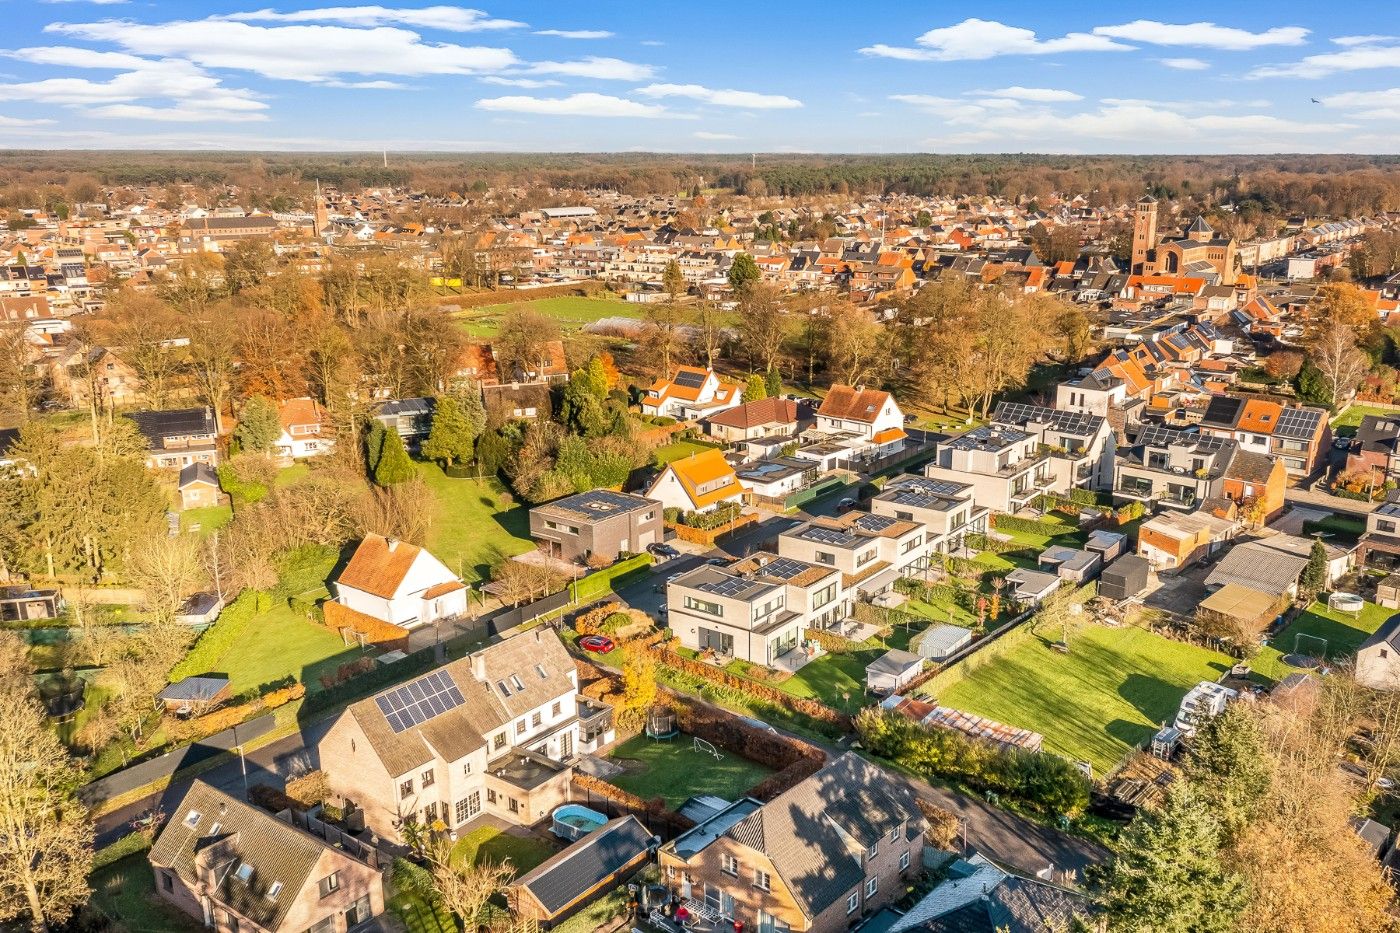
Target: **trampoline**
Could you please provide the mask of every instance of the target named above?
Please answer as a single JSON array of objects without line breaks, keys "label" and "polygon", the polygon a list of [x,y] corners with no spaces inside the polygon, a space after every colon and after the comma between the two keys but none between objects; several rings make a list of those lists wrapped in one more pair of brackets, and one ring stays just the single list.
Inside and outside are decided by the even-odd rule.
[{"label": "trampoline", "polygon": [[648,714],[645,727],[645,734],[653,740],[662,741],[673,739],[679,732],[675,713],[669,707],[654,707]]}]

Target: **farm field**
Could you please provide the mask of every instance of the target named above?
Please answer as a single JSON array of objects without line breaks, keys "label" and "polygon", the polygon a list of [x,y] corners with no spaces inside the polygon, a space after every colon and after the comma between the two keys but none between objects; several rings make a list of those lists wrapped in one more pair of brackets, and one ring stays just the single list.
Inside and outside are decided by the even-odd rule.
[{"label": "farm field", "polygon": [[1043,734],[1047,750],[1091,763],[1097,776],[1113,768],[1131,748],[1149,738],[1165,720],[1173,717],[1186,690],[1203,680],[1214,681],[1234,663],[1225,654],[1171,640],[1137,627],[1110,628],[1093,624],[1071,637],[1069,654],[1058,653],[1029,631],[1018,630],[1005,637],[1015,642],[983,649],[994,653],[978,662],[958,664],[928,685],[938,703]]},{"label": "farm field", "polygon": [[534,310],[556,321],[562,330],[578,330],[586,324],[611,316],[642,317],[641,306],[616,299],[602,298],[570,297],[565,296],[511,301],[464,310],[458,314],[459,322],[471,337],[489,337],[497,334],[503,316],[512,309],[518,307]]}]

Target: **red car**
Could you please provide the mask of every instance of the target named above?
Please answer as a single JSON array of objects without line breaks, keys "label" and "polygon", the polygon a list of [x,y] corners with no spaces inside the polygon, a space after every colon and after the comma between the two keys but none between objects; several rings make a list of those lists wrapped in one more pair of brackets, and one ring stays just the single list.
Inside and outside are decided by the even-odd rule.
[{"label": "red car", "polygon": [[613,651],[615,647],[615,643],[612,639],[605,636],[597,635],[590,635],[579,638],[579,644],[584,650],[599,653],[607,653]]}]

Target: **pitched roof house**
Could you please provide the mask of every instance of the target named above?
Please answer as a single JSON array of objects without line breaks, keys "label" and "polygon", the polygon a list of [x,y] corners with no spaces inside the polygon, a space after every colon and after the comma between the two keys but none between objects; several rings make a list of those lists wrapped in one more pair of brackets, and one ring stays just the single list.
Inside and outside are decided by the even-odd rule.
[{"label": "pitched roof house", "polygon": [[663,508],[679,508],[685,511],[707,511],[727,502],[741,502],[745,491],[734,470],[718,449],[709,449],[672,462],[664,467],[645,492],[645,497],[662,503]]},{"label": "pitched roof house", "polygon": [[381,914],[385,906],[381,872],[366,859],[373,857],[349,844],[334,845],[269,813],[241,801],[200,780],[195,782],[153,845],[148,857],[154,871],[158,896],[205,925],[225,933],[244,930],[297,933],[310,929],[323,933],[339,933]]},{"label": "pitched roof house", "polygon": [[835,384],[831,388],[817,412],[817,430],[829,433],[852,433],[878,446],[892,445],[906,437],[903,429],[904,415],[890,393],[879,390]]},{"label": "pitched roof house", "polygon": [[376,534],[370,534],[363,539],[350,560],[333,584],[337,603],[351,610],[406,629],[466,613],[467,588],[450,569],[425,549]]},{"label": "pitched roof house", "polygon": [[322,455],[335,445],[335,436],[325,412],[316,400],[308,397],[304,397],[278,402],[278,413],[283,432],[273,446],[280,458],[296,460]]},{"label": "pitched roof house", "polygon": [[709,416],[739,405],[742,399],[742,388],[735,384],[723,382],[713,370],[681,365],[673,377],[658,379],[642,398],[641,405],[644,414],[687,420]]},{"label": "pitched roof house", "polygon": [[145,464],[154,469],[166,468],[179,469],[198,462],[214,466],[219,463],[216,422],[212,410],[206,407],[191,408],[160,411],[136,411],[125,416],[134,422],[149,446]]},{"label": "pitched roof house", "polygon": [[904,892],[902,877],[918,868],[924,844],[924,821],[908,787],[853,753],[846,753],[813,775],[765,804],[747,797],[718,812],[658,850],[665,883],[680,899],[686,912],[714,922],[743,923],[745,928],[760,930],[792,929],[821,933],[842,931]]}]

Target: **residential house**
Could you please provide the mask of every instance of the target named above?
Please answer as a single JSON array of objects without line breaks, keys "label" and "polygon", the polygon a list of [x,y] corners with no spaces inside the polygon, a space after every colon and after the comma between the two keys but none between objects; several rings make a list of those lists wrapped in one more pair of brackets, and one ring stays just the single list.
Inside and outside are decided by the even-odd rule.
[{"label": "residential house", "polygon": [[1380,487],[1387,479],[1400,480],[1400,411],[1394,415],[1364,415],[1349,449],[1344,472],[1367,475],[1375,486]]},{"label": "residential house", "polygon": [[1400,492],[1393,490],[1387,493],[1386,501],[1366,516],[1366,530],[1359,540],[1355,554],[1357,566],[1389,570],[1400,569]]},{"label": "residential house", "polygon": [[799,404],[793,400],[781,398],[767,398],[758,401],[746,403],[721,411],[706,418],[705,423],[706,433],[718,440],[731,444],[756,438],[770,437],[775,435],[792,439],[799,433],[800,412]]},{"label": "residential house", "polygon": [[427,396],[402,399],[391,399],[378,403],[372,410],[371,417],[399,435],[410,449],[415,449],[430,434],[436,400]]},{"label": "residential house", "polygon": [[1226,472],[1239,448],[1234,440],[1216,435],[1173,430],[1156,426],[1143,428],[1132,447],[1118,448],[1113,492],[1116,501],[1134,500],[1171,509],[1187,511],[1195,510],[1208,500],[1223,498]]},{"label": "residential house", "polygon": [[990,511],[973,500],[975,487],[971,484],[945,479],[932,479],[910,474],[902,474],[893,478],[870,500],[869,507],[872,514],[915,523],[923,527],[928,554],[951,554],[961,550],[967,534],[986,534]]},{"label": "residential house", "polygon": [[347,565],[332,584],[336,594],[334,603],[356,613],[403,628],[433,623],[466,614],[468,593],[464,584],[449,568],[425,549],[376,534],[369,534],[361,541]]},{"label": "residential house", "polygon": [[147,443],[146,465],[153,469],[181,469],[194,463],[202,463],[212,467],[219,463],[216,422],[212,410],[206,407],[158,411],[136,411],[125,416],[134,422]]},{"label": "residential house", "polygon": [[[318,745],[319,759],[334,792],[377,833],[389,839],[402,839],[407,822],[429,827],[439,819],[453,836],[483,813],[517,825],[532,825],[568,799],[573,760],[579,751],[581,721],[575,665],[556,634],[543,627],[504,640],[401,685],[391,687],[351,705],[338,716]],[[592,715],[608,717],[611,711],[603,708]]]},{"label": "residential house", "polygon": [[1001,402],[995,409],[990,420],[993,425],[1021,430],[1035,436],[1040,449],[1051,454],[1050,467],[1056,488],[1081,488],[1101,490],[1111,489],[1114,469],[1115,437],[1105,416],[1020,403]]},{"label": "residential house", "polygon": [[222,495],[218,476],[212,466],[205,462],[193,462],[181,468],[178,481],[178,488],[181,510],[187,510],[214,506],[220,503]]},{"label": "residential house", "polygon": [[303,397],[278,402],[278,413],[282,431],[273,448],[280,459],[295,460],[319,456],[329,451],[335,445],[335,434],[321,405],[313,398]]},{"label": "residential house", "polygon": [[1091,915],[1091,904],[1084,895],[1046,881],[1016,876],[996,866],[979,853],[973,852],[966,860],[958,859],[949,866],[945,879],[888,927],[891,933],[967,933],[971,931],[995,931],[999,933],[1043,933],[1075,929],[1077,922]]},{"label": "residential house", "polygon": [[1202,511],[1193,513],[1163,512],[1142,523],[1139,528],[1137,554],[1148,560],[1153,569],[1161,571],[1177,571],[1214,553],[1233,535],[1237,528],[1233,522],[1215,517]]},{"label": "residential house", "polygon": [[1254,512],[1263,524],[1269,522],[1284,510],[1287,485],[1287,471],[1281,458],[1250,451],[1238,450],[1225,470],[1221,491],[1223,495],[1240,506],[1245,517]]},{"label": "residential house", "polygon": [[709,511],[727,502],[740,503],[746,490],[739,480],[734,469],[718,449],[710,449],[673,461],[662,468],[646,490],[645,497],[660,502],[664,508],[678,508],[684,511]]},{"label": "residential house", "polygon": [[921,870],[925,823],[908,787],[853,753],[846,753],[813,775],[765,804],[751,798],[741,799],[660,848],[658,855],[664,882],[689,913],[709,922],[759,931],[801,930],[811,933],[839,933],[905,893],[904,878]]},{"label": "residential house", "polygon": [[494,345],[482,343],[470,344],[464,347],[459,361],[457,375],[476,382],[484,388],[507,385],[543,384],[550,385],[568,382],[569,370],[562,340],[543,340],[532,347],[532,358],[524,361],[510,362],[502,357]]},{"label": "residential house", "polygon": [[780,500],[811,485],[819,476],[819,467],[810,460],[793,457],[778,456],[758,460],[743,464],[736,469],[737,478],[745,488],[751,501],[755,498],[765,498],[771,500]]},{"label": "residential house", "polygon": [[614,562],[623,553],[642,553],[649,545],[663,541],[664,531],[661,502],[644,497],[602,489],[566,497],[532,508],[529,517],[531,537],[545,546],[551,556],[568,561]]},{"label": "residential house", "polygon": [[669,626],[685,648],[704,650],[765,666],[777,666],[787,653],[799,650],[806,629],[836,627],[851,615],[853,595],[846,590],[842,574],[835,566],[823,566],[765,552],[759,552],[727,566],[705,565],[670,579],[666,589]]},{"label": "residential house", "polygon": [[778,555],[824,566],[836,567],[842,572],[844,586],[867,598],[889,591],[897,579],[927,571],[933,551],[926,528],[917,522],[866,512],[852,511],[835,518],[819,517],[781,533],[778,540]]},{"label": "residential house", "polygon": [[1354,672],[1357,681],[1373,689],[1390,690],[1400,689],[1400,613],[1392,616],[1364,641],[1357,651]]},{"label": "residential house", "polygon": [[1038,496],[1046,492],[1065,492],[1069,487],[1051,466],[1049,453],[1042,449],[1036,434],[1014,428],[989,425],[972,429],[937,443],[935,457],[924,469],[925,476],[931,479],[970,483],[973,488],[972,499],[977,506],[997,512],[1014,513],[1026,507]]},{"label": "residential house", "polygon": [[375,857],[352,840],[335,844],[226,793],[201,780],[196,780],[155,840],[147,857],[153,870],[157,897],[193,918],[196,923],[223,933],[254,931],[261,933],[341,933],[364,924],[384,912],[385,898],[381,871],[369,860]]},{"label": "residential house", "polygon": [[190,218],[184,222],[178,234],[179,251],[183,253],[204,252],[222,252],[241,241],[249,239],[270,239],[277,229],[276,219],[269,215],[250,215]]},{"label": "residential house", "polygon": [[673,377],[658,379],[647,391],[641,401],[642,412],[647,415],[669,417],[679,420],[692,420],[711,417],[741,404],[742,388],[736,384],[724,382],[713,370],[681,365]]},{"label": "residential house", "polygon": [[1218,394],[1212,398],[1199,424],[1201,433],[1234,439],[1243,450],[1271,455],[1280,458],[1291,475],[1306,475],[1317,467],[1330,447],[1332,436],[1326,410],[1292,403],[1287,405],[1264,398],[1246,398]]}]

